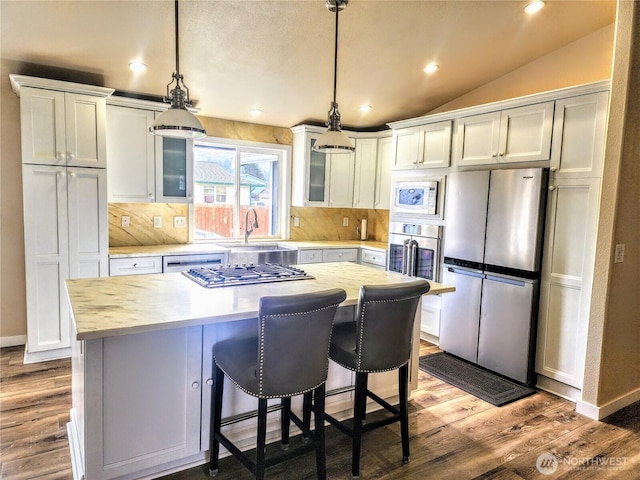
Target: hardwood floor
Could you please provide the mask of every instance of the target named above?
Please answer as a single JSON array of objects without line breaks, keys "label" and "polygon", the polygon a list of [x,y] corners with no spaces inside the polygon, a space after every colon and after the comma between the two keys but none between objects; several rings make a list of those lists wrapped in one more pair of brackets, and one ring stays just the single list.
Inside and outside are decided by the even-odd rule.
[{"label": "hardwood floor", "polygon": [[[640,403],[631,406],[598,423],[574,412],[574,404],[543,391],[499,409],[420,371],[419,388],[410,402],[411,462],[405,466],[401,460],[398,424],[370,432],[363,438],[361,478],[366,479],[456,480],[475,479],[640,479]],[[70,360],[64,360],[28,365],[22,365],[23,347],[11,347],[0,350],[0,477],[4,480],[29,479],[72,479],[66,429],[71,401]],[[350,440],[332,427],[327,427],[327,466],[329,479],[350,479]],[[315,479],[315,463],[313,453],[267,470],[267,478],[282,480]],[[234,458],[225,458],[221,462],[218,480],[253,478]],[[202,466],[164,477],[168,480],[194,480],[206,478]],[[536,463],[545,453],[550,460],[548,467],[558,466],[555,473],[546,475],[537,470]],[[421,355],[439,350],[423,341]],[[278,451],[278,445],[272,445],[269,450]]]}]

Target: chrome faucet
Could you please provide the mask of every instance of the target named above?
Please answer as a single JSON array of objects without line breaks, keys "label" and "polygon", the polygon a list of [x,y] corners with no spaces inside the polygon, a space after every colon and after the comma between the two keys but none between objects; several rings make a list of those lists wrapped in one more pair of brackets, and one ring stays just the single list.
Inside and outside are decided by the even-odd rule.
[{"label": "chrome faucet", "polygon": [[[259,228],[258,223],[256,210],[253,208],[249,208],[246,213],[245,218],[245,224],[244,243],[246,244],[248,243],[248,239],[250,235],[255,229]],[[253,222],[249,223],[249,213],[253,211]]]}]

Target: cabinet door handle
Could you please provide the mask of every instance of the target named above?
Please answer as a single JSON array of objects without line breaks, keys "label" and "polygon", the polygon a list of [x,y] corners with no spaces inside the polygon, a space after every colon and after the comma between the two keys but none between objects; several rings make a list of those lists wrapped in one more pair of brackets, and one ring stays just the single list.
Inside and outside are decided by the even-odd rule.
[{"label": "cabinet door handle", "polygon": [[148,196],[149,198],[153,198],[153,194],[151,193],[149,193]]},{"label": "cabinet door handle", "polygon": [[556,189],[556,187],[552,185],[551,185],[548,187],[549,191],[552,191]]},{"label": "cabinet door handle", "polygon": [[491,156],[494,158],[497,157],[498,154],[494,152],[494,154],[493,152]]},{"label": "cabinet door handle", "polygon": [[499,155],[500,156],[502,157],[506,154],[504,152],[500,152]]},{"label": "cabinet door handle", "polygon": [[200,385],[199,382],[195,381],[191,385],[193,389],[198,389]]},{"label": "cabinet door handle", "polygon": [[68,151],[67,156],[68,160],[72,160],[76,158],[75,157],[73,153],[69,152]]},{"label": "cabinet door handle", "polygon": [[206,385],[208,386],[212,386],[213,384],[213,379],[210,378],[206,380]]},{"label": "cabinet door handle", "polygon": [[551,172],[555,172],[557,171],[557,167],[551,167],[550,170]]},{"label": "cabinet door handle", "polygon": [[61,152],[57,152],[56,156],[57,160],[61,161],[65,160],[65,155]]}]

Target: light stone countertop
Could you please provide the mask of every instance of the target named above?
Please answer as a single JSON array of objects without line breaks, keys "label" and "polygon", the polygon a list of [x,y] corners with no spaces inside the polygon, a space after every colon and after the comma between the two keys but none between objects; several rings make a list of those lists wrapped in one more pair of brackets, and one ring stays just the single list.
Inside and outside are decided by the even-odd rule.
[{"label": "light stone countertop", "polygon": [[[209,243],[177,244],[121,247],[109,247],[109,258],[118,258],[152,256],[191,254],[217,253],[226,251],[224,241],[219,244]],[[282,241],[274,240],[272,241],[266,240],[249,242],[249,246],[253,243],[258,245],[263,244],[277,244],[285,248],[298,249],[350,248],[371,248],[383,251],[387,250],[388,244],[383,242],[373,241],[346,240],[324,241],[294,241],[286,240]]]},{"label": "light stone countertop", "polygon": [[[348,262],[332,263],[305,264],[299,267],[316,278],[303,280],[213,288],[205,288],[197,284],[180,273],[153,274],[66,280],[66,285],[74,323],[76,340],[86,340],[160,330],[257,318],[259,298],[265,295],[281,295],[303,293],[341,287],[348,293],[343,306],[356,305],[360,285],[390,284],[410,281],[415,278]],[[431,282],[430,294],[453,292],[455,288]]]}]

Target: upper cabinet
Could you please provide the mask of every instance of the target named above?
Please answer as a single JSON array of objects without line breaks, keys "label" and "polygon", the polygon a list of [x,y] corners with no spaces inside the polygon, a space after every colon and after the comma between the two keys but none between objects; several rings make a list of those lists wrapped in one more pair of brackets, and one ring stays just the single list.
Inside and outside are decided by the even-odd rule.
[{"label": "upper cabinet", "polygon": [[392,135],[378,138],[377,152],[376,175],[376,181],[374,207],[376,209],[390,209],[391,184],[391,174],[394,160],[392,147],[393,143]]},{"label": "upper cabinet", "polygon": [[567,177],[571,178],[584,177],[600,177],[602,173],[603,156],[609,93],[607,91],[563,99],[556,101],[555,110],[553,142],[550,165],[552,178]]},{"label": "upper cabinet", "polygon": [[125,203],[142,202],[168,202],[173,203],[190,202],[192,198],[193,142],[188,140],[159,137],[150,134],[149,130],[163,105],[152,102],[112,97],[107,104],[108,185],[109,201]]},{"label": "upper cabinet", "polygon": [[459,118],[455,122],[455,132],[454,165],[459,166],[468,166],[549,160],[550,154],[554,105],[553,101],[531,105],[466,117]]},{"label": "upper cabinet", "polygon": [[136,202],[155,202],[155,137],[149,133],[149,129],[152,125],[154,120],[154,111],[113,105],[107,105],[108,181],[108,196],[109,202],[131,203]]},{"label": "upper cabinet", "polygon": [[72,93],[32,87],[20,86],[22,130],[23,163],[31,164],[106,168],[105,110],[105,98],[77,93]]},{"label": "upper cabinet", "polygon": [[[364,133],[348,132],[356,148],[355,154],[327,154],[312,150],[316,140],[325,128],[305,125],[293,127],[292,206],[345,208],[388,208],[388,200],[378,203],[378,189],[388,189],[389,176],[391,172],[388,157],[383,158],[378,162],[378,138],[383,135],[376,133]],[[389,169],[384,173],[382,169]]]},{"label": "upper cabinet", "polygon": [[451,121],[444,121],[418,126],[394,130],[393,137],[393,144],[395,163],[395,168],[435,168],[448,167],[450,163],[451,143]]}]

